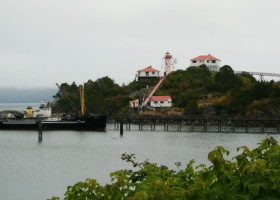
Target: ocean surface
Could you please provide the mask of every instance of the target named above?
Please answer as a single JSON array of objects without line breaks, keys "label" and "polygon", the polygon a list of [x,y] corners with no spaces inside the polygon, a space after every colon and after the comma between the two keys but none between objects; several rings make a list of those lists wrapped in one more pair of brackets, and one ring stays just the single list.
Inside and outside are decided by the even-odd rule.
[{"label": "ocean surface", "polygon": [[[253,133],[215,133],[195,132],[161,131],[163,130],[150,131],[148,127],[142,131],[137,131],[137,126],[133,127],[131,131],[125,130],[122,137],[118,130],[114,130],[114,126],[108,123],[106,132],[76,131],[47,131],[43,132],[43,142],[38,143],[38,132],[34,131],[0,131],[0,199],[11,200],[43,200],[55,196],[62,197],[68,186],[74,184],[79,181],[83,181],[88,177],[97,179],[100,184],[110,183],[110,172],[126,168],[132,168],[131,165],[121,160],[122,153],[135,153],[137,161],[142,161],[147,160],[176,169],[175,162],[182,161],[182,169],[191,159],[195,159],[197,165],[202,163],[209,164],[207,157],[209,151],[213,150],[216,146],[221,145],[232,152],[228,158],[230,159],[237,154],[236,148],[244,145],[254,149],[261,140],[267,137],[267,134]],[[274,137],[280,142],[280,136],[276,134],[269,134]]]}]

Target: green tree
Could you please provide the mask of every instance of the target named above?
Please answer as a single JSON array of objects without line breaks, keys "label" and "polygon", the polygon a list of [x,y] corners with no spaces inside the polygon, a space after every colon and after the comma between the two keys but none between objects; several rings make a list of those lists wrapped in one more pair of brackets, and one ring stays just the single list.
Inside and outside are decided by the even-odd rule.
[{"label": "green tree", "polygon": [[237,77],[234,72],[232,68],[230,66],[226,65],[222,66],[219,71],[216,75],[215,78],[216,83],[216,87],[220,92],[224,92],[224,93],[234,88],[239,86],[240,82],[239,84]]},{"label": "green tree", "polygon": [[253,90],[253,95],[254,99],[258,100],[263,98],[267,98],[271,96],[272,96],[273,92],[274,86],[273,82],[260,81],[262,82],[257,82],[254,87]]},{"label": "green tree", "polygon": [[53,111],[56,112],[64,112],[77,113],[80,109],[80,100],[79,89],[75,82],[74,82],[70,85],[69,85],[66,83],[64,83],[59,86],[59,90],[56,95],[53,96],[54,100],[53,107]]}]

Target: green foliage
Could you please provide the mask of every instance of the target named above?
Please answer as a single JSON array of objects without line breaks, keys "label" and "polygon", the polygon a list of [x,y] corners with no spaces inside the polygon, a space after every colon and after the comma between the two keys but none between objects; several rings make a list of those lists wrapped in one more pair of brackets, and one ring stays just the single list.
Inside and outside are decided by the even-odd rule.
[{"label": "green foliage", "polygon": [[216,74],[215,78],[216,84],[216,88],[219,90],[217,91],[226,92],[230,90],[234,89],[240,85],[240,81],[239,80],[230,66],[226,65],[222,67],[221,67],[218,73]]},{"label": "green foliage", "polygon": [[[173,106],[184,110],[184,115],[198,115],[232,117],[246,116],[247,117],[255,117],[255,113],[269,113],[273,110],[273,117],[276,117],[280,111],[280,106],[272,104],[280,97],[280,87],[274,82],[258,81],[251,75],[247,73],[235,74],[233,70],[230,66],[226,65],[220,68],[219,72],[210,72],[204,64],[198,67],[189,67],[185,70],[178,70],[171,73],[167,76],[158,90],[155,95],[171,95]],[[122,114],[129,113],[129,101],[133,99],[140,99],[140,103],[151,87],[156,84],[158,80],[154,79],[153,80],[133,81],[127,85],[120,86],[107,76],[94,81],[90,80],[85,84],[85,101],[87,113],[101,113],[108,112],[114,114]],[[80,110],[80,103],[79,86],[74,82],[70,85],[64,82],[61,86],[61,90],[54,96],[53,111],[60,113],[78,112],[75,110]],[[256,106],[256,102],[272,102],[264,107]]]},{"label": "green foliage", "polygon": [[[108,77],[98,78],[95,82],[90,79],[85,85],[85,97],[86,113],[96,113],[113,112],[117,112],[116,106],[120,107],[124,106],[124,99],[126,100],[125,105],[129,104],[128,103],[128,98],[123,96],[124,90],[117,84],[113,80]],[[71,104],[75,105],[75,107],[80,111],[80,100],[79,87],[74,82],[71,86],[66,83],[64,83],[60,86],[60,90],[54,97],[54,106],[53,108],[54,112],[76,112],[76,110],[72,108]],[[116,102],[111,101],[116,99]]]},{"label": "green foliage", "polygon": [[[87,179],[83,182],[79,182],[72,186],[68,187],[63,200],[107,199],[122,200],[143,200],[147,199],[158,200],[156,199],[168,200],[179,199],[177,200],[192,199],[242,199],[246,200],[255,199],[279,199],[280,195],[280,146],[274,138],[270,137],[263,140],[256,149],[250,150],[244,146],[237,148],[242,152],[231,160],[224,159],[231,153],[221,146],[216,147],[213,151],[209,152],[208,157],[211,164],[208,168],[205,164],[194,167],[194,160],[190,160],[185,169],[180,169],[181,162],[175,163],[178,169],[174,170],[146,161],[140,163],[135,161],[135,154],[123,154],[122,159],[132,164],[135,170],[122,170],[114,172],[110,174],[112,182],[103,186],[99,185],[95,179]],[[57,200],[60,198],[54,197],[50,200]]]},{"label": "green foliage", "polygon": [[197,105],[197,99],[188,99],[186,102],[185,100],[186,104],[186,105],[184,109],[184,115],[188,116],[192,116],[201,114],[199,109]]},{"label": "green foliage", "polygon": [[200,95],[207,93],[213,86],[213,81],[211,78],[211,73],[205,65],[202,65],[198,67],[190,67],[185,70],[179,70],[168,75],[163,84],[160,88],[158,92],[160,94],[167,94],[171,95],[174,105],[181,108],[185,108],[185,110],[196,110],[193,112],[198,113],[197,108],[194,104],[198,99]]},{"label": "green foliage", "polygon": [[[152,86],[156,84],[157,80],[147,81],[134,81],[127,85],[120,86],[108,77],[104,77],[98,79],[95,81],[90,80],[84,84],[85,92],[85,97],[86,113],[103,113],[108,112],[114,114],[118,114],[122,112],[126,113],[128,105],[130,99],[129,95],[137,90],[145,88],[148,86]],[[54,97],[53,107],[53,111],[59,113],[77,113],[77,110],[80,110],[80,101],[79,86],[74,83],[70,85],[64,83],[60,85],[60,89]]]},{"label": "green foliage", "polygon": [[273,94],[273,90],[274,86],[272,82],[268,82],[262,81],[261,82],[257,82],[254,87],[253,90],[253,95],[254,99],[258,100],[263,98],[267,98],[271,96]]}]

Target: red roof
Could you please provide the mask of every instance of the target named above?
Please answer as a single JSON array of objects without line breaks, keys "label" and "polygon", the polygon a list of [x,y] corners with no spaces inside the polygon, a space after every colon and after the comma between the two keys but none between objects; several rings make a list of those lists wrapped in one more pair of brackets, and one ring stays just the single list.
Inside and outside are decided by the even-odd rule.
[{"label": "red roof", "polygon": [[203,55],[196,57],[190,60],[202,61],[200,60],[219,60],[219,59],[212,56],[213,55],[207,54],[209,55]]},{"label": "red roof", "polygon": [[165,59],[169,59],[172,58],[172,55],[168,52],[167,51],[164,57]]},{"label": "red roof", "polygon": [[153,68],[150,66],[143,69],[137,71],[139,72],[143,72],[141,71],[148,72],[158,72],[160,71]]},{"label": "red roof", "polygon": [[172,98],[169,96],[153,96],[149,99],[152,101],[167,101]]}]

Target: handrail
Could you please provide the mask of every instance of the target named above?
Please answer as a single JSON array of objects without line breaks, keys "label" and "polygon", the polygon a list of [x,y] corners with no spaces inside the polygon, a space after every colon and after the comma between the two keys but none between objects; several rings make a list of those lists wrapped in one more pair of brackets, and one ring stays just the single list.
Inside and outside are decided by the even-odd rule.
[{"label": "handrail", "polygon": [[142,106],[146,106],[146,105],[150,99],[159,87],[163,81],[165,77],[164,76],[162,77],[161,78],[149,94],[144,101],[142,105]]}]

